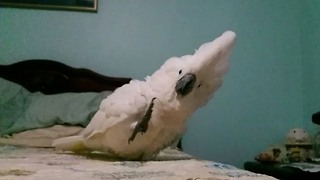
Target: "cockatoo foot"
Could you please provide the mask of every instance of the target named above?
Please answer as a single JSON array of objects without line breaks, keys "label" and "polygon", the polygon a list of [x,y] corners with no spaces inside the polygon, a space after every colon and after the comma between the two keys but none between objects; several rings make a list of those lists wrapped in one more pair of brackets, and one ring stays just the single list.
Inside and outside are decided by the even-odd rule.
[{"label": "cockatoo foot", "polygon": [[138,132],[142,132],[140,133],[143,134],[147,131],[148,127],[148,124],[151,118],[152,113],[153,109],[152,109],[154,105],[154,100],[157,98],[153,98],[151,101],[150,105],[149,105],[147,110],[143,118],[140,122],[136,123],[135,127],[131,136],[128,140],[129,145],[130,143],[130,142],[134,140]]}]

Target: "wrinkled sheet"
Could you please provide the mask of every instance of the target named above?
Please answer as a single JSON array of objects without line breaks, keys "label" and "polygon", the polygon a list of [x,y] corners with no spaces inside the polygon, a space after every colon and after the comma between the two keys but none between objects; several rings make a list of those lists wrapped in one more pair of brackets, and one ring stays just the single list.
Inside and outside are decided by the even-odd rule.
[{"label": "wrinkled sheet", "polygon": [[266,175],[257,174],[237,168],[233,166],[210,161],[200,160],[192,158],[191,156],[177,150],[170,149],[165,151],[160,154],[158,160],[142,162],[140,161],[119,161],[109,158],[103,154],[95,153],[88,155],[82,155],[57,151],[51,148],[30,148],[4,145],[0,145],[0,180],[54,180],[58,179],[73,180],[114,180],[112,179],[148,180],[152,179],[157,180],[197,180],[203,179],[208,180],[271,180],[275,179]]},{"label": "wrinkled sheet", "polygon": [[23,146],[28,147],[52,147],[52,142],[56,139],[64,137],[76,135],[80,133],[84,128],[83,127],[75,126],[71,126],[56,125],[46,128],[42,128],[24,131],[25,132],[15,133],[9,136],[9,135],[4,136],[0,137],[0,144],[13,145]]}]

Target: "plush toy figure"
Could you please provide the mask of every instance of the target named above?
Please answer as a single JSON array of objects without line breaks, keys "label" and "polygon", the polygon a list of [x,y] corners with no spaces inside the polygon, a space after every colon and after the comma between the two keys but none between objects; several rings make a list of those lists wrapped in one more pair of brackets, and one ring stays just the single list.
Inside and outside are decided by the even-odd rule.
[{"label": "plush toy figure", "polygon": [[273,145],[275,146],[271,146],[257,155],[254,159],[262,163],[276,163],[283,162],[287,161],[287,152],[285,146],[281,145]]},{"label": "plush toy figure", "polygon": [[287,154],[289,161],[294,162],[306,161],[308,159],[312,157],[314,153],[312,149],[312,143],[311,138],[309,134],[305,129],[299,128],[293,128],[287,133],[286,138],[285,145],[287,150]]},{"label": "plush toy figure", "polygon": [[290,129],[286,136],[286,144],[292,145],[296,145],[307,144],[307,145],[311,144],[311,139],[308,133],[305,129],[299,128],[292,128],[294,129]]},{"label": "plush toy figure", "polygon": [[212,95],[222,85],[222,78],[226,73],[228,69],[228,59],[235,41],[236,36],[234,32],[228,31],[213,41],[202,45],[193,55],[188,55],[180,57],[174,57],[169,59],[153,74],[144,81],[134,80],[127,84],[115,90],[115,92],[102,101],[99,109],[89,124],[82,133],[77,136],[68,137],[55,140],[53,146],[59,149],[75,151],[102,151],[117,157],[131,160],[150,159],[159,153],[159,151],[169,146],[183,134],[185,130],[187,118],[197,109],[206,104]]}]

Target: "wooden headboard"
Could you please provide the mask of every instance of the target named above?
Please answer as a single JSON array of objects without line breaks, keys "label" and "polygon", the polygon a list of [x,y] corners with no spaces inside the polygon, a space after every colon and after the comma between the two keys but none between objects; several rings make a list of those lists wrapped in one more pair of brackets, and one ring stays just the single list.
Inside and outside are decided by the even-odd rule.
[{"label": "wooden headboard", "polygon": [[9,65],[0,65],[0,77],[16,83],[21,85],[27,89],[31,92],[39,91],[45,94],[54,94],[66,92],[99,92],[107,90],[112,91],[121,86],[129,82],[132,78],[124,77],[113,77],[102,75],[85,68],[75,68],[59,62],[51,60],[34,59],[32,60],[26,60]]}]

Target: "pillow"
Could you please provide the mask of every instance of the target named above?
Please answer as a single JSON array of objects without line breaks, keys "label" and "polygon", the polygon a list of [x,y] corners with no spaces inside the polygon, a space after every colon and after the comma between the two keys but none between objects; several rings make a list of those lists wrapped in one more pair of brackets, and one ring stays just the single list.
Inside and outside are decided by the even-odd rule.
[{"label": "pillow", "polygon": [[113,92],[111,91],[106,91],[99,93],[92,92],[78,93],[65,93],[49,95],[45,95],[39,92],[31,93],[20,85],[14,83],[0,78],[0,135],[16,133],[32,129],[49,127],[57,124],[64,125],[75,125],[86,126],[90,121],[93,116],[98,109],[101,101]]},{"label": "pillow", "polygon": [[0,134],[2,134],[1,132],[11,126],[14,122],[13,120],[17,119],[21,113],[21,108],[22,110],[24,102],[26,95],[27,97],[30,93],[21,86],[15,84],[9,81],[0,78]]}]

